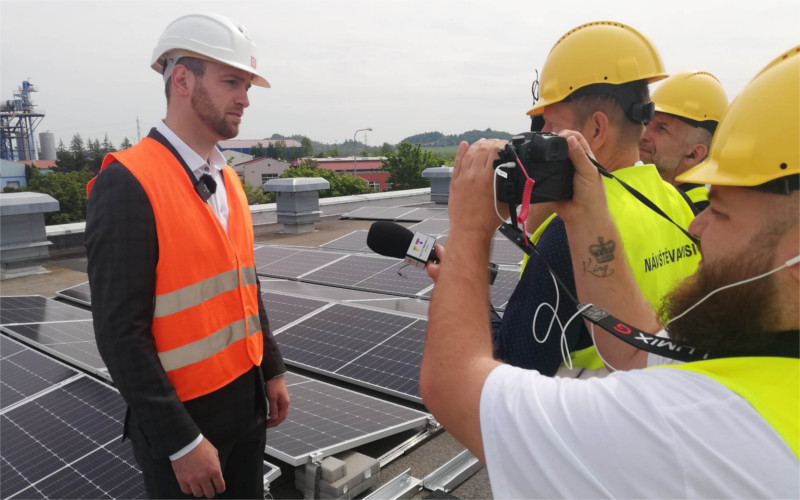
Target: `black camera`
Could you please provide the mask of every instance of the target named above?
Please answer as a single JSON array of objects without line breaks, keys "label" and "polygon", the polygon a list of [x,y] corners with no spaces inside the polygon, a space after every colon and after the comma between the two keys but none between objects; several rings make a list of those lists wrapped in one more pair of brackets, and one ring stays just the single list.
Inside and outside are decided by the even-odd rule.
[{"label": "black camera", "polygon": [[514,136],[511,140],[499,153],[499,159],[493,165],[496,170],[496,197],[499,202],[521,204],[526,181],[525,173],[521,171],[520,165],[535,182],[531,195],[531,203],[565,200],[572,198],[574,167],[568,157],[568,145],[566,139],[556,134],[543,132],[524,132]]}]

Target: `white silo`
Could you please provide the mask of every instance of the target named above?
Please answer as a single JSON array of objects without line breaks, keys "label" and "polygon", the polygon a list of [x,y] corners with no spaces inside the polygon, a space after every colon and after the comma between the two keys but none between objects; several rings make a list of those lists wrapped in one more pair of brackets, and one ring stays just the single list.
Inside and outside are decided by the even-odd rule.
[{"label": "white silo", "polygon": [[39,134],[40,153],[38,158],[41,160],[57,160],[55,141],[53,132],[43,132]]}]

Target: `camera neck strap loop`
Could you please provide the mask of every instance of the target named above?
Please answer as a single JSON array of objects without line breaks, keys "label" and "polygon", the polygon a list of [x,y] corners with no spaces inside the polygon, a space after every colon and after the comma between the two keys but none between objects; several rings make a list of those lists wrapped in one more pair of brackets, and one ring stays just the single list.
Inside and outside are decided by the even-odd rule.
[{"label": "camera neck strap loop", "polygon": [[659,207],[648,198],[637,190],[608,171],[593,158],[589,157],[590,161],[596,166],[601,175],[610,179],[614,179],[643,204],[654,212],[668,221],[676,227],[694,244],[699,244],[699,239],[690,234],[687,230],[678,224],[673,220]]}]

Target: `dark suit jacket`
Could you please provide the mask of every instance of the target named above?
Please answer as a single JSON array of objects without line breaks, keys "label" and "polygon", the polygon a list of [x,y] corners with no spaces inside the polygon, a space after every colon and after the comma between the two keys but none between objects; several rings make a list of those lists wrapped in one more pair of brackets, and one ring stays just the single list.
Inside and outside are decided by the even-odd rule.
[{"label": "dark suit jacket", "polygon": [[[134,421],[149,445],[154,457],[162,458],[174,453],[189,443],[205,428],[235,427],[244,418],[251,418],[254,398],[253,377],[236,381],[217,391],[184,404],[178,398],[159,361],[151,332],[154,303],[155,271],[158,260],[158,239],[152,207],[142,186],[124,166],[115,161],[98,175],[88,200],[85,239],[87,250],[94,327],[98,348],[116,386],[128,404]],[[264,379],[268,380],[285,372],[282,357],[271,333],[259,286],[259,310],[264,340],[264,356],[261,367]],[[193,175],[178,154],[162,135],[153,128],[149,136],[164,144],[180,161],[188,175]]]}]

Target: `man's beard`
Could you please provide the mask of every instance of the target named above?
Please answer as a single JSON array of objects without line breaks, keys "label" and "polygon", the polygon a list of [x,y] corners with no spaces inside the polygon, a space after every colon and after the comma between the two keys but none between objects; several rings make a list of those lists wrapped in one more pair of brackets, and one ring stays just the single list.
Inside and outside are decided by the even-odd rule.
[{"label": "man's beard", "polygon": [[220,114],[214,106],[206,89],[198,80],[191,97],[191,101],[192,107],[202,123],[223,139],[230,139],[238,135],[238,124],[226,121],[226,113]]},{"label": "man's beard", "polygon": [[[734,356],[761,353],[776,339],[770,333],[770,323],[777,317],[776,292],[776,281],[773,274],[751,282],[742,284],[720,291],[699,304],[684,316],[670,323],[667,328],[671,339],[717,355]],[[704,263],[695,274],[687,279],[665,297],[659,312],[662,323],[686,311],[712,292],[726,285],[757,276],[771,270],[774,247],[762,240],[761,245],[748,245],[748,250],[736,256],[729,257],[713,263]]]},{"label": "man's beard", "polygon": [[672,183],[677,175],[677,170],[680,164],[680,158],[674,159],[676,158],[669,159],[658,157],[652,157],[652,163],[655,164],[660,176],[668,182]]}]

